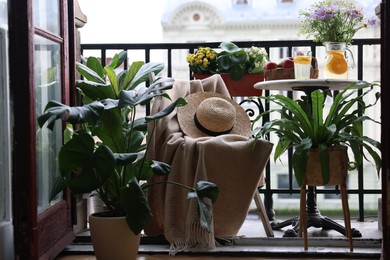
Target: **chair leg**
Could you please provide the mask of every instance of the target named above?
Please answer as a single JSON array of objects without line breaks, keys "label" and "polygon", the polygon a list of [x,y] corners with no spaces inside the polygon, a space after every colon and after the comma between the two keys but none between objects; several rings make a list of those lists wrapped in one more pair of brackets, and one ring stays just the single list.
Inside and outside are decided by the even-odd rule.
[{"label": "chair leg", "polygon": [[300,194],[300,208],[299,227],[299,236],[302,237],[303,235],[304,243],[304,250],[308,250],[308,244],[307,225],[306,206],[306,185],[303,184],[301,187]]},{"label": "chair leg", "polygon": [[266,214],[266,210],[262,201],[259,193],[257,189],[256,190],[254,196],[255,203],[259,212],[259,215],[264,227],[267,237],[274,237],[274,234],[271,226],[267,215]]},{"label": "chair leg", "polygon": [[341,195],[343,211],[345,227],[346,236],[347,236],[349,243],[349,248],[351,252],[353,251],[352,234],[351,227],[350,214],[347,196],[346,185],[345,178],[340,186]]}]

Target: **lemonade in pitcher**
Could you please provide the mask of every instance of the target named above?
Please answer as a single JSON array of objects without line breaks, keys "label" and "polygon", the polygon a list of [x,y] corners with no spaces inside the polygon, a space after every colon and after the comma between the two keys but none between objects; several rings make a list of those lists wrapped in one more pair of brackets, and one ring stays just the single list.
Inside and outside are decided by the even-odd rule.
[{"label": "lemonade in pitcher", "polygon": [[324,78],[329,79],[348,79],[348,69],[354,67],[354,62],[352,53],[351,52],[352,63],[350,66],[345,56],[345,52],[350,50],[346,48],[346,43],[336,43],[330,42],[324,44],[326,48],[327,57],[324,66],[323,74]]}]

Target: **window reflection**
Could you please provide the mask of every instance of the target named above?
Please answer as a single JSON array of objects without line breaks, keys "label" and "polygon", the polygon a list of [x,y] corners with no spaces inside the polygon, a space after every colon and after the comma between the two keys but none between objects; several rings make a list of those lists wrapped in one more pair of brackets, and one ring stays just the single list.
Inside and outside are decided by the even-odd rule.
[{"label": "window reflection", "polygon": [[[61,84],[60,61],[60,45],[56,43],[39,36],[35,36],[34,69],[35,80],[36,112],[36,117],[41,116],[48,101],[53,100],[61,101]],[[62,126],[60,122],[57,122],[53,132],[44,126],[41,130],[37,125],[36,134],[37,171],[38,205],[40,211],[46,208],[50,205],[50,192],[54,182],[55,177],[59,175],[58,166],[57,155],[62,142]]]},{"label": "window reflection", "polygon": [[50,32],[57,35],[60,35],[60,23],[59,4],[59,0],[33,0],[33,10],[34,26],[39,28]]}]

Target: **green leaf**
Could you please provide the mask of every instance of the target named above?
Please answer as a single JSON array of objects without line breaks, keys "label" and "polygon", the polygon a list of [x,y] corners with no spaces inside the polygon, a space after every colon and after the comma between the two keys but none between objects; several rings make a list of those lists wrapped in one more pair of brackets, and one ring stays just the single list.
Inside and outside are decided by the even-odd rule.
[{"label": "green leaf", "polygon": [[136,74],[129,84],[126,86],[124,86],[124,89],[133,89],[139,85],[141,83],[150,80],[149,76],[155,76],[162,71],[164,67],[164,63],[149,63],[142,65],[142,67],[138,70]]},{"label": "green leaf", "polygon": [[114,153],[114,157],[116,162],[116,165],[120,166],[124,166],[128,165],[132,163],[137,159],[138,155],[137,153]]},{"label": "green leaf", "polygon": [[166,90],[171,89],[173,85],[173,79],[166,79],[160,78],[155,81],[147,88],[146,87],[142,88],[138,88],[137,91],[133,90],[127,90],[129,91],[124,90],[120,92],[119,99],[119,107],[122,108],[128,106],[133,107],[139,105],[145,105],[149,104],[152,99],[159,96],[166,96],[166,94],[162,91]]},{"label": "green leaf", "polygon": [[71,140],[62,146],[59,153],[59,162],[61,175],[65,178],[66,185],[70,188],[73,193],[78,194],[87,193],[96,189],[105,183],[115,172],[116,165],[114,156],[110,149],[106,146],[102,145],[95,150],[94,145],[95,147],[94,139],[89,134],[83,133],[85,134],[75,134]]},{"label": "green leaf", "polygon": [[224,53],[221,53],[217,58],[217,62],[219,71],[222,72],[228,72],[228,71],[230,67],[230,57],[228,55],[224,55]]},{"label": "green leaf", "polygon": [[151,219],[152,218],[152,214],[147,201],[145,197],[144,193],[139,186],[137,180],[132,180],[134,181],[129,182],[127,186],[122,188],[120,192],[120,205],[126,213],[126,221],[133,233],[137,235],[141,233],[144,228]]},{"label": "green leaf", "polygon": [[65,182],[63,177],[58,175],[54,182],[50,195],[50,201],[54,200],[56,196],[66,188],[66,182]]},{"label": "green leaf", "polygon": [[293,100],[285,96],[281,95],[273,95],[275,96],[270,96],[270,101],[271,101],[281,106],[292,113],[293,115],[297,117],[296,121],[300,122],[302,130],[309,136],[312,136],[312,124],[307,115],[297,103]]},{"label": "green leaf", "polygon": [[120,109],[116,108],[115,109],[105,110],[105,113],[100,117],[101,123],[100,127],[96,129],[95,133],[103,143],[107,145],[114,153],[118,153],[129,152],[124,149],[125,145],[124,140],[122,134],[123,128],[122,130],[123,118]]},{"label": "green leaf", "polygon": [[45,109],[45,113],[38,117],[37,121],[41,129],[47,122],[47,128],[52,130],[57,119],[62,119],[62,121],[70,123],[74,125],[76,124],[95,121],[102,115],[104,111],[104,107],[102,103],[96,101],[90,104],[82,106],[70,107],[66,105],[60,103],[52,99],[47,105]]},{"label": "green leaf", "polygon": [[131,90],[134,88],[130,88],[129,85],[132,81],[137,73],[144,64],[144,62],[140,61],[136,62],[133,62],[130,67],[127,71],[124,78],[122,85],[120,85],[120,90]]},{"label": "green leaf", "polygon": [[118,78],[114,70],[110,67],[107,67],[107,65],[104,69],[108,77],[112,87],[115,93],[115,97],[118,97],[119,93],[118,82]]},{"label": "green leaf", "polygon": [[213,183],[205,181],[198,181],[195,191],[189,192],[187,196],[188,199],[197,199],[199,209],[200,221],[202,228],[210,232],[211,230],[211,220],[212,222],[211,206],[205,201],[205,197],[206,198],[210,199],[213,204],[216,201],[219,193],[219,188]]},{"label": "green leaf", "polygon": [[280,138],[275,149],[274,156],[274,161],[275,161],[286,151],[287,151],[290,146],[291,142],[289,139],[284,138]]},{"label": "green leaf", "polygon": [[292,164],[297,182],[299,186],[302,186],[304,179],[305,179],[307,166],[308,158],[310,151],[311,147],[311,141],[308,137],[307,139],[303,140],[300,144],[296,146],[295,150],[292,157]]},{"label": "green leaf", "polygon": [[323,125],[323,107],[325,99],[324,94],[319,90],[317,90],[312,92],[311,97],[312,104],[313,128],[313,136],[317,136],[318,131],[319,127]]},{"label": "green leaf", "polygon": [[163,162],[152,160],[152,162],[151,167],[154,174],[158,176],[163,176],[169,174],[171,170],[171,166],[168,164]]},{"label": "green leaf", "polygon": [[237,45],[231,42],[221,42],[219,46],[222,50],[230,53],[233,53],[237,51],[241,50]]},{"label": "green leaf", "polygon": [[122,51],[118,54],[115,54],[113,58],[109,63],[107,66],[113,69],[115,69],[119,67],[127,58],[127,51]]},{"label": "green leaf", "polygon": [[178,99],[170,104],[170,105],[156,113],[150,116],[146,116],[145,118],[148,122],[153,120],[157,120],[162,118],[168,115],[173,111],[174,111],[176,107],[178,107],[183,106],[187,104],[186,100],[183,98],[178,98]]},{"label": "green leaf", "polygon": [[72,124],[67,124],[65,129],[64,132],[64,143],[68,142],[72,137],[74,133],[74,130]]},{"label": "green leaf", "polygon": [[83,93],[83,94],[89,98],[94,101],[99,100],[107,99],[108,98],[115,99],[116,97],[114,90],[111,85],[103,83],[103,84],[99,83],[95,83],[90,81],[84,81],[78,80],[76,83],[76,87],[80,89]]},{"label": "green leaf", "polygon": [[98,73],[84,65],[80,63],[76,63],[76,68],[79,73],[85,78],[90,81],[102,84],[105,84],[105,79],[102,78]]},{"label": "green leaf", "polygon": [[92,56],[87,59],[87,67],[94,71],[95,72],[103,79],[105,78],[105,74],[102,66],[99,60],[95,57]]}]

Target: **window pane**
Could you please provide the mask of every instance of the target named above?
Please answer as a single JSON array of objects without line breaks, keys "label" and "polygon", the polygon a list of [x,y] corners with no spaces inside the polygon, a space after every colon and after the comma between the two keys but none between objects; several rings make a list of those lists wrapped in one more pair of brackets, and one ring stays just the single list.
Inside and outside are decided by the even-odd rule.
[{"label": "window pane", "polygon": [[[10,162],[11,158],[10,153],[10,145],[9,116],[9,109],[8,104],[9,104],[7,60],[7,34],[6,25],[0,21],[0,126],[0,142],[1,146],[0,151],[0,227],[2,221],[9,220],[11,206],[10,203],[10,173],[11,169]],[[7,9],[2,10],[7,3],[0,1],[0,15]],[[1,252],[0,257],[1,259]]]},{"label": "window pane", "polygon": [[[41,116],[48,101],[53,100],[61,101],[61,88],[60,45],[39,36],[35,36],[35,50],[34,55],[35,72],[34,70],[35,80],[36,110],[36,117]],[[46,128],[41,129],[37,126],[36,134],[37,171],[38,205],[40,211],[46,208],[50,205],[50,193],[55,177],[58,176],[58,168],[57,155],[62,142],[62,126],[59,120],[52,131]]]},{"label": "window pane", "polygon": [[34,23],[35,27],[39,27],[39,28],[50,32],[57,35],[60,35],[60,21],[59,4],[59,0],[34,0],[33,12],[34,14]]}]

